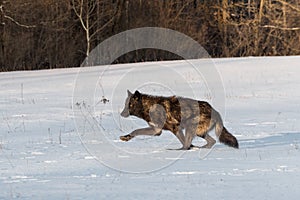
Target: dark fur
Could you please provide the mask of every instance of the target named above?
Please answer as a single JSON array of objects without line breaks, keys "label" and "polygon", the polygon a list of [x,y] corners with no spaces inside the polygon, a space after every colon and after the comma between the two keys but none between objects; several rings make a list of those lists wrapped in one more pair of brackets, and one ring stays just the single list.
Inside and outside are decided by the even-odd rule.
[{"label": "dark fur", "polygon": [[[121,114],[124,118],[130,115],[143,119],[148,122],[149,126],[148,128],[138,129],[127,135],[119,137],[122,141],[127,141],[138,135],[160,135],[163,130],[169,130],[176,136],[183,145],[182,149],[188,149],[193,146],[192,141],[196,135],[203,138],[207,141],[207,144],[202,147],[206,148],[210,148],[215,144],[215,140],[207,134],[207,133],[215,127],[216,134],[220,142],[232,147],[237,148],[239,147],[238,143],[235,137],[229,133],[223,125],[220,114],[212,108],[210,104],[204,101],[199,101],[187,98],[173,96],[169,97],[154,96],[143,94],[137,91],[133,94],[128,91],[128,96],[126,100],[125,107]],[[185,130],[185,135],[183,134],[183,130]]]}]

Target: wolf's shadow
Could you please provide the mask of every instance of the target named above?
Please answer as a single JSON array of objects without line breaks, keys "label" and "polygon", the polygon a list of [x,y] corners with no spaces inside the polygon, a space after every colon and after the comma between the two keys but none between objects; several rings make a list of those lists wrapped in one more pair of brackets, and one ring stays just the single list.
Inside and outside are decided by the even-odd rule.
[{"label": "wolf's shadow", "polygon": [[246,148],[250,149],[255,148],[262,148],[272,146],[277,146],[294,145],[296,149],[297,148],[300,148],[300,133],[281,133],[277,134],[272,135],[274,136],[269,136],[262,138],[255,139],[251,139],[239,140],[240,146],[240,147],[244,149]]}]

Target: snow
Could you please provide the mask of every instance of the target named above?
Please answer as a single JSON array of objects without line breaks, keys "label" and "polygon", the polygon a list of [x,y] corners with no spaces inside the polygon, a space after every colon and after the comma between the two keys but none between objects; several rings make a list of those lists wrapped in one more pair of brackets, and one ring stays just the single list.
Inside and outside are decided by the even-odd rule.
[{"label": "snow", "polygon": [[[298,199],[300,192],[298,188],[300,183],[300,78],[300,56],[286,57],[241,58],[160,62],[106,66],[78,69],[64,69],[37,71],[0,73],[0,199],[193,199]],[[166,96],[174,94],[208,101],[221,112],[225,125],[237,138],[240,144],[240,149],[236,150],[219,143],[211,150],[174,151],[168,149],[181,147],[176,138],[167,131],[158,137],[138,137],[128,142],[122,142],[117,138],[137,128],[145,127],[145,121],[132,117],[124,119],[119,116],[127,94],[126,89],[133,91],[138,89],[146,93]],[[217,73],[213,76],[206,76],[204,67],[213,67]],[[195,137],[193,144],[204,145],[204,140]],[[106,104],[102,102],[103,98],[110,100]],[[210,135],[215,136],[213,130]]]}]

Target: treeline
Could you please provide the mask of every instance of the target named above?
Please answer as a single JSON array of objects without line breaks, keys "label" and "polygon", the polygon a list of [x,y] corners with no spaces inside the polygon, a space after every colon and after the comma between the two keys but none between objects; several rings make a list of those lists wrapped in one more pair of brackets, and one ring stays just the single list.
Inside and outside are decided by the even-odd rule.
[{"label": "treeline", "polygon": [[[200,43],[212,57],[268,56],[300,55],[300,0],[294,0],[162,0],[38,0],[0,0],[0,71],[44,69],[66,67],[74,67],[79,66],[92,49],[107,38],[120,32],[134,28],[150,26],[169,28],[184,33]],[[115,63],[136,62],[154,60],[179,59],[179,57],[169,52],[151,49],[146,49],[129,53],[119,58]]]}]

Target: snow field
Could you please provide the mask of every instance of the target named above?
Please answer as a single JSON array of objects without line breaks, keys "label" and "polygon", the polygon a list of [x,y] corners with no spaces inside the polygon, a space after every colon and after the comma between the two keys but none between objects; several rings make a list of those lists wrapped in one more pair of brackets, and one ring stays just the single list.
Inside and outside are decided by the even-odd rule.
[{"label": "snow field", "polygon": [[[300,193],[298,189],[300,181],[300,122],[300,78],[300,56],[292,57],[243,58],[162,62],[131,64],[110,66],[99,79],[99,72],[103,72],[104,66],[81,69],[65,69],[25,72],[0,73],[0,199],[170,199],[288,199],[298,199]],[[143,121],[135,118],[123,119],[118,116],[123,106],[127,90],[131,83],[144,92],[166,96],[174,93],[208,101],[221,111],[226,128],[236,136],[240,144],[240,149],[236,150],[218,143],[212,151],[198,150],[171,153],[167,148],[179,148],[180,144],[172,134],[165,132],[159,137],[138,137],[127,143],[119,141],[118,137],[137,128],[145,126]],[[198,68],[211,65],[212,61],[222,81],[224,102],[215,101],[216,95],[221,94],[222,88],[218,87],[213,91],[208,88],[204,77],[194,72],[191,63]],[[87,97],[91,90],[97,102],[90,102],[73,95],[79,72],[86,84],[80,94]],[[199,145],[204,144],[203,139],[195,138],[194,144]],[[103,96],[110,100],[106,105],[100,101]],[[141,172],[145,169],[149,173],[126,173],[122,171]],[[93,78],[98,81],[89,83]],[[169,68],[175,71],[168,72]],[[215,136],[213,131],[210,135]]]}]

